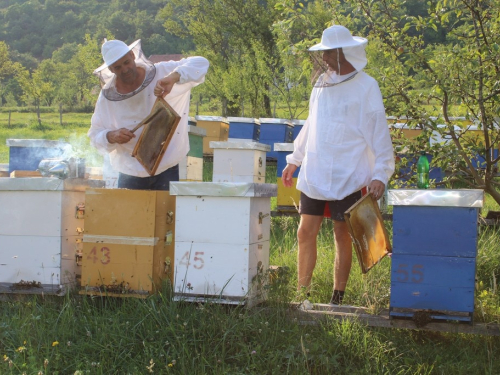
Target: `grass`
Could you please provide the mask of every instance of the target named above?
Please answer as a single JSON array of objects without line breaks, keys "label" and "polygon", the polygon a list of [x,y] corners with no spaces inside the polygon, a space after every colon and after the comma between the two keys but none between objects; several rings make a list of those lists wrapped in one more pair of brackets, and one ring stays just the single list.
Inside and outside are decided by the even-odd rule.
[{"label": "grass", "polygon": [[[354,321],[327,320],[317,325],[302,325],[287,316],[287,302],[294,299],[297,218],[273,218],[271,242],[271,263],[285,267],[280,280],[269,291],[269,305],[274,308],[255,307],[251,309],[209,303],[199,304],[173,302],[167,285],[160,293],[145,299],[80,296],[74,293],[61,297],[43,296],[8,296],[0,305],[0,374],[171,374],[476,374],[500,374],[500,342],[497,337],[373,328],[366,327]],[[499,273],[499,235],[496,230],[483,231],[479,242],[478,279],[488,296],[483,296],[480,288],[476,293],[476,320],[500,321],[500,306],[497,292],[492,289],[490,271]],[[347,304],[387,308],[388,298],[390,259],[386,259],[363,277],[355,264],[347,293]],[[333,257],[331,223],[325,222],[319,240],[319,258],[314,277],[313,301],[322,302],[330,295]]]},{"label": "grass", "polygon": [[[145,299],[81,296],[73,292],[63,297],[6,295],[0,303],[0,374],[212,374],[500,374],[500,341],[498,337],[389,329],[371,328],[354,321],[327,320],[317,325],[303,325],[287,315],[288,302],[297,300],[296,291],[297,217],[272,217],[270,264],[282,267],[276,282],[269,289],[268,306],[249,309],[239,306],[227,306],[213,303],[197,304],[174,302],[168,285],[155,295]],[[497,285],[500,272],[500,236],[498,228],[481,227],[478,245],[475,321],[500,323],[500,298]],[[390,289],[390,258],[385,258],[365,276],[355,260],[346,295],[346,304],[364,306],[375,312],[388,307]],[[324,220],[318,240],[318,260],[314,275],[311,301],[324,303],[329,300],[332,286],[334,253],[332,222]],[[49,139],[85,139],[87,126],[68,125],[64,130],[55,129],[38,132],[26,124],[26,138],[38,138],[44,135]],[[13,138],[7,131],[20,132],[24,127],[7,128],[0,124],[0,137]],[[276,181],[276,167],[268,164],[266,180],[271,183]],[[498,206],[487,196],[485,208],[498,210]],[[206,163],[205,180],[210,181],[211,165]]]}]

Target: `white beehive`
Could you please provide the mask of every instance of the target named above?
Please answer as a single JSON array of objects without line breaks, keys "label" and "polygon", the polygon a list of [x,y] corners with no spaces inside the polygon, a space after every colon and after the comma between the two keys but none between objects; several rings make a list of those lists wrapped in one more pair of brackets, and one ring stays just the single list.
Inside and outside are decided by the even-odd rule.
[{"label": "white beehive", "polygon": [[105,187],[110,189],[114,189],[118,187],[118,184],[119,172],[114,169],[111,165],[110,161],[109,154],[105,154],[103,158],[102,177],[105,182]]},{"label": "white beehive", "polygon": [[269,145],[263,144],[256,142],[247,142],[239,141],[231,142],[210,142],[210,147],[214,150],[213,163],[213,182],[237,182],[260,183],[265,183],[266,165],[266,153],[271,149]]},{"label": "white beehive", "polygon": [[174,291],[176,296],[197,298],[216,297],[229,301],[249,301],[258,298],[258,290],[263,280],[258,280],[269,267],[270,211],[270,198],[276,195],[276,184],[235,183],[202,183],[176,182],[170,184],[170,195],[176,195],[176,229]]},{"label": "white beehive", "polygon": [[83,213],[85,198],[85,190],[89,187],[102,187],[105,182],[97,180],[44,178],[1,178],[0,186],[0,293],[40,293],[59,294],[64,293],[67,288],[76,286],[76,278],[80,273],[77,256],[82,248],[83,224]]}]

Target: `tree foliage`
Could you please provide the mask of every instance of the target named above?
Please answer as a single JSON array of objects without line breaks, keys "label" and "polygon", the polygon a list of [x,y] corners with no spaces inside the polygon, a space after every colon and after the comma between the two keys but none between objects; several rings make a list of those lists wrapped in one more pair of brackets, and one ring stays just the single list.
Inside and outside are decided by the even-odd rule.
[{"label": "tree foliage", "polygon": [[[159,15],[165,20],[165,28],[181,37],[190,37],[196,45],[196,53],[208,58],[211,64],[207,82],[201,89],[205,95],[218,97],[223,104],[222,114],[236,116],[243,114],[242,102],[250,103],[251,109],[244,112],[255,117],[269,117],[273,115],[272,102],[290,101],[289,91],[303,89],[297,82],[290,83],[290,77],[285,76],[282,58],[283,56],[277,48],[276,39],[272,31],[272,26],[278,15],[274,0],[263,1],[255,0],[216,0],[212,1],[198,0],[171,0]],[[297,113],[290,110],[291,117]]]},{"label": "tree foliage", "polygon": [[11,60],[9,48],[4,42],[0,41],[0,104],[2,104],[2,99],[9,93],[12,88],[12,80],[22,69],[22,65]]},{"label": "tree foliage", "polygon": [[[83,42],[86,34],[91,35],[99,40],[111,33],[118,39],[129,43],[141,38],[148,54],[181,53],[184,47],[189,45],[189,41],[181,40],[163,28],[161,20],[156,18],[158,11],[169,1],[165,0],[150,0],[146,1],[120,0],[105,1],[99,0],[12,0],[0,3],[0,38],[14,50],[24,54],[28,54],[40,60],[50,58],[53,52],[67,44],[78,44]],[[150,37],[157,41],[161,39],[163,43],[151,43]]]}]

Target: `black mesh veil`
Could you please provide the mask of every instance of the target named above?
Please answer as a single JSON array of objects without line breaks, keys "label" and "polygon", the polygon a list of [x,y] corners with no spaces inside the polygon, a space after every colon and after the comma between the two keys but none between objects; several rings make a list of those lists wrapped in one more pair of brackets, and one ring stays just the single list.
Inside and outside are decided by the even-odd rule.
[{"label": "black mesh veil", "polygon": [[[358,72],[358,71],[353,72],[343,76],[339,76],[335,71],[329,69],[327,64],[323,60],[323,55],[324,51],[311,51],[310,56],[312,63],[313,67],[311,80],[313,87],[329,87],[338,85],[342,83],[350,80],[354,78]],[[340,70],[340,65],[337,69]]]}]

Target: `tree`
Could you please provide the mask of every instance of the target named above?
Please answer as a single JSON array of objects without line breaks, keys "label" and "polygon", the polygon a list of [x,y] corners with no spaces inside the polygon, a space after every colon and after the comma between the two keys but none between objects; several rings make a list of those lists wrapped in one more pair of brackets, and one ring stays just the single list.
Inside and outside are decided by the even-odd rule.
[{"label": "tree", "polygon": [[54,91],[54,87],[52,83],[45,80],[43,74],[42,70],[37,69],[35,72],[31,73],[27,70],[23,70],[19,73],[17,78],[23,90],[23,100],[27,103],[33,101],[36,107],[38,124],[39,129],[43,129],[40,114],[40,106],[42,102],[52,95]]},{"label": "tree", "polygon": [[77,51],[66,64],[59,64],[60,70],[60,79],[61,83],[58,85],[57,96],[59,103],[65,104],[70,106],[79,105],[85,108],[92,108],[99,92],[99,80],[92,74],[94,70],[102,64],[102,59],[100,51],[100,43],[86,34],[84,43],[77,46]]},{"label": "tree", "polygon": [[223,104],[223,115],[240,115],[242,111],[241,105],[245,100],[251,103],[250,112],[252,116],[271,116],[271,102],[273,81],[270,79],[280,70],[279,59],[271,27],[276,15],[273,0],[264,1],[254,0],[217,0],[213,1],[195,0],[171,0],[159,15],[165,20],[165,29],[179,37],[191,37],[197,47],[195,52],[209,59],[211,65],[206,84],[201,88],[207,95],[219,97]]},{"label": "tree", "polygon": [[0,104],[2,104],[4,97],[8,93],[7,87],[10,85],[9,82],[22,68],[21,64],[11,61],[10,54],[8,46],[4,42],[0,41]]}]

